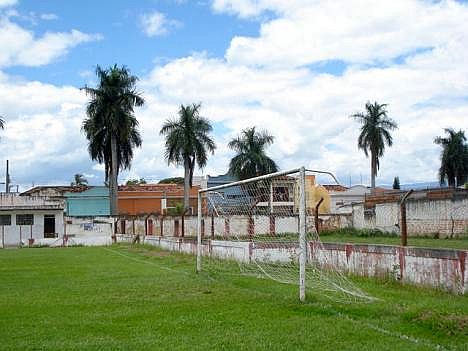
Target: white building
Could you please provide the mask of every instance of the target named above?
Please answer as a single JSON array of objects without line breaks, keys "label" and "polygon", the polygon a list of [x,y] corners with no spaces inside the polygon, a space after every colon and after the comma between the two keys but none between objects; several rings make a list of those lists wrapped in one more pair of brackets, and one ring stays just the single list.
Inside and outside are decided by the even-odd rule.
[{"label": "white building", "polygon": [[64,207],[62,201],[53,200],[43,197],[20,196],[15,193],[0,193],[0,247],[24,245],[45,238],[55,238],[62,237],[64,233]]},{"label": "white building", "polygon": [[331,201],[330,209],[331,213],[351,213],[352,209],[351,205],[354,204],[364,202],[366,194],[371,194],[371,189],[363,185],[355,185],[345,190],[341,189],[337,190],[329,190],[330,197]]}]

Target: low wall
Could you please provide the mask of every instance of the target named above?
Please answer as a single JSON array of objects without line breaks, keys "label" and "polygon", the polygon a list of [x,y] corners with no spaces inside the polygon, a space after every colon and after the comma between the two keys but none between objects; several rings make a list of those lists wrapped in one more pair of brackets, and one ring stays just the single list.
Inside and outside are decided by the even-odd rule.
[{"label": "low wall", "polygon": [[[441,237],[446,237],[468,235],[468,198],[458,198],[456,199],[411,199],[407,201],[407,229],[409,235],[430,235],[437,234]],[[353,205],[352,218],[353,226],[359,229],[377,229],[388,232],[399,232],[401,222],[400,206],[398,202],[389,202],[385,203],[377,203],[374,207],[366,209],[363,204],[359,204]]]},{"label": "low wall", "polygon": [[[338,244],[309,242],[309,262],[318,261],[322,266],[331,265],[344,272],[363,276],[392,278],[407,283],[440,288],[456,293],[466,294],[468,287],[468,251],[464,250],[433,249],[380,245]],[[298,258],[298,247],[293,244],[278,244],[273,248],[271,242],[267,245],[260,243],[212,240],[206,240],[202,248],[202,254],[249,263],[253,260],[263,260],[287,262]],[[143,241],[148,244],[168,250],[196,255],[197,245],[194,240],[170,237],[147,236]],[[132,236],[126,235],[117,235],[118,241],[131,241]]]},{"label": "low wall", "polygon": [[[280,234],[298,232],[298,216],[273,216],[275,217],[257,215],[251,217],[240,215],[234,215],[227,217],[203,217],[203,222],[202,229],[205,237],[210,237],[211,235],[227,237],[231,235],[239,235],[246,236],[250,231],[252,235],[260,235],[273,233]],[[179,237],[182,236],[182,221],[181,217],[161,217],[151,216],[147,218],[120,218],[116,225],[117,234],[142,234],[151,231],[153,235],[160,235],[170,237],[175,236]],[[353,226],[351,214],[328,214],[319,216],[319,226],[321,230],[329,230]],[[197,216],[185,216],[184,221],[185,237],[196,237],[197,233]],[[314,216],[307,216],[307,225],[310,231],[315,227],[315,220]],[[144,223],[147,222],[151,221],[150,225]]]}]

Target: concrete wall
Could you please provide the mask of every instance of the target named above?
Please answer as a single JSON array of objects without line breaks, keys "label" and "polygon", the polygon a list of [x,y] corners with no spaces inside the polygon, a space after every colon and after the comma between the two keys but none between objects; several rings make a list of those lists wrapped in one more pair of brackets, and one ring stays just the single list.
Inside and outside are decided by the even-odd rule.
[{"label": "concrete wall", "polygon": [[[11,215],[11,225],[0,226],[0,247],[15,246],[21,245],[21,243],[28,244],[28,239],[32,238],[33,240],[44,239],[44,215],[55,215],[55,232],[57,237],[62,237],[64,228],[63,221],[63,210],[13,210],[11,211],[1,211],[0,214],[5,215]],[[16,214],[33,214],[34,220],[34,225],[16,225]]]},{"label": "concrete wall", "polygon": [[76,237],[97,236],[111,236],[113,233],[112,227],[113,219],[108,217],[66,217],[65,220],[66,224],[65,231],[68,236]]},{"label": "concrete wall", "polygon": [[[223,217],[214,217],[213,221],[214,235],[223,237],[236,236],[247,236],[249,232],[249,217],[245,216],[232,216],[227,219]],[[155,216],[149,217],[153,222],[153,235],[161,236],[161,223],[163,228],[162,236],[181,236],[182,230],[182,221],[181,217],[160,217]],[[121,223],[125,220],[125,234],[145,234],[145,218],[138,218],[136,219],[120,219],[117,225],[117,233],[124,234]],[[298,232],[298,217],[283,217],[275,216],[274,225],[276,235],[277,234]],[[269,216],[253,216],[253,235],[269,234],[271,229]],[[187,216],[184,218],[185,234],[187,237],[191,236],[196,237],[197,233],[197,216]],[[211,217],[204,217],[204,236],[209,237],[212,232],[212,221]],[[310,218],[313,224],[313,217]],[[176,231],[177,225],[179,229]]]},{"label": "concrete wall", "polygon": [[[429,249],[380,245],[326,244],[309,241],[308,262],[316,262],[323,267],[330,266],[343,272],[363,276],[395,279],[407,283],[440,288],[456,293],[465,294],[468,290],[468,251],[462,250]],[[240,241],[205,240],[202,249],[202,255],[244,262],[260,261],[287,262],[296,261],[298,256],[298,245],[283,243],[278,243],[275,248],[272,243],[265,244]],[[191,254],[196,254],[197,243],[192,239],[188,239],[164,237],[145,237],[145,243],[173,251]],[[131,241],[132,236],[124,235],[118,235],[118,241],[125,242]]]},{"label": "concrete wall", "polygon": [[[468,235],[468,199],[448,199],[432,200],[424,199],[407,201],[407,221],[408,233],[411,235],[419,235],[438,234],[442,237],[457,235]],[[366,211],[363,204],[353,205],[352,219],[354,227],[358,228],[377,229],[390,232],[399,232],[400,224],[400,208],[399,203],[395,202],[376,204],[374,210],[370,209]]]}]

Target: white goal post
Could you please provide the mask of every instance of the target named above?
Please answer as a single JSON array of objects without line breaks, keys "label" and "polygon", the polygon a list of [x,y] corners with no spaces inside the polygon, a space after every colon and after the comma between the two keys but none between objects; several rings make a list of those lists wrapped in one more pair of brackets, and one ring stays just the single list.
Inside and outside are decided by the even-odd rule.
[{"label": "white goal post", "polygon": [[305,301],[306,281],[306,267],[307,251],[306,228],[306,207],[305,184],[305,167],[301,167],[299,168],[277,172],[266,175],[213,187],[199,190],[198,195],[198,210],[197,233],[197,255],[196,268],[199,273],[202,269],[202,219],[203,215],[202,211],[203,201],[203,194],[207,194],[211,192],[217,192],[224,189],[243,186],[255,183],[264,180],[269,180],[296,173],[299,173],[298,185],[299,197],[299,235],[298,239],[299,243],[299,292],[300,301]]},{"label": "white goal post", "polygon": [[329,213],[330,200],[328,191],[318,183],[315,177],[315,173],[324,173],[336,179],[330,172],[311,170],[302,167],[198,190],[197,249],[196,270],[217,274],[237,274],[232,270],[236,266],[222,262],[228,260],[237,264],[241,274],[272,279],[282,283],[299,285],[299,301],[305,301],[306,291],[319,293],[337,301],[369,301],[369,296],[356,287],[347,278],[329,250],[321,242],[316,229],[319,213]]}]

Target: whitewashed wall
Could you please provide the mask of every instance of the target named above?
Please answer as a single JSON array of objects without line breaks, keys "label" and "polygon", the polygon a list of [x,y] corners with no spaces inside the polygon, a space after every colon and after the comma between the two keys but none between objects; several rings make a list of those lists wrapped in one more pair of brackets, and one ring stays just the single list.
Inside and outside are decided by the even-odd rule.
[{"label": "whitewashed wall", "polygon": [[[5,247],[10,246],[18,246],[22,243],[28,245],[28,239],[32,238],[36,240],[44,238],[44,215],[55,215],[55,231],[58,237],[63,236],[64,227],[63,218],[63,210],[46,210],[42,211],[34,210],[16,210],[14,211],[2,211],[1,215],[11,215],[11,225],[7,226],[0,226],[0,248],[3,244]],[[33,214],[34,218],[34,223],[32,226],[26,225],[20,226],[16,224],[16,214]]]},{"label": "whitewashed wall", "polygon": [[[407,283],[442,288],[455,293],[465,294],[468,290],[468,250],[427,249],[382,245],[336,244],[325,244],[309,241],[308,263],[317,263],[325,268],[332,267],[346,273],[350,273],[363,276],[392,278]],[[278,243],[274,248],[271,243],[265,245],[244,241],[205,240],[202,249],[202,255],[248,263],[254,260],[268,262],[297,262],[298,256],[298,246],[293,244]],[[145,243],[163,248],[163,249],[196,255],[197,250],[196,241],[179,238],[161,237],[146,237]],[[130,242],[133,237],[126,235],[117,235],[119,242]]]},{"label": "whitewashed wall", "polygon": [[[422,234],[438,234],[442,237],[447,237],[453,234],[458,235],[468,234],[468,199],[459,199],[455,200],[446,199],[442,200],[411,200],[407,202],[407,221],[408,233],[413,235]],[[353,205],[353,226],[356,228],[377,229],[390,232],[399,232],[400,220],[400,210],[399,203],[393,202],[394,203],[377,204],[375,207],[375,216],[365,216],[363,204]]]}]

